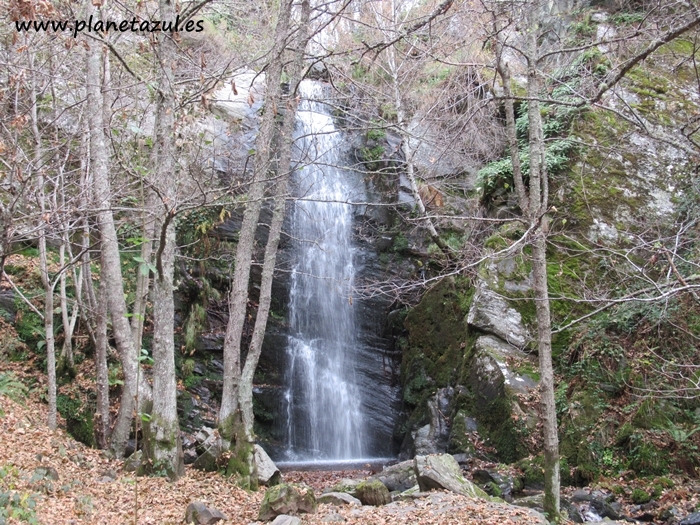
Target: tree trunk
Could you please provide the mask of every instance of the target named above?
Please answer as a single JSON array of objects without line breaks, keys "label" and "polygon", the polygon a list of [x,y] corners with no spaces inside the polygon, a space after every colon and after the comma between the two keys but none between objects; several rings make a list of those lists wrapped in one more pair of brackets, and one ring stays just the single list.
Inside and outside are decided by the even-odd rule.
[{"label": "tree trunk", "polygon": [[262,272],[259,303],[252,337],[241,376],[239,394],[242,424],[247,441],[252,444],[254,440],[253,389],[253,380],[261,352],[271,303],[271,292],[278,247],[286,210],[286,198],[288,191],[288,181],[291,174],[291,161],[294,129],[298,99],[295,95],[300,83],[304,56],[303,52],[308,43],[308,23],[310,16],[310,4],[308,0],[304,0],[298,25],[300,29],[297,38],[296,53],[289,68],[290,82],[290,95],[287,101],[282,128],[279,133],[278,146],[277,178],[275,186],[273,212],[264,257]]},{"label": "tree trunk", "polygon": [[108,448],[110,423],[108,370],[107,357],[108,350],[107,329],[107,302],[105,286],[101,286],[98,292],[97,305],[95,316],[95,339],[96,393],[96,413],[94,417],[94,426],[95,440],[99,448],[104,449]]},{"label": "tree trunk", "polygon": [[[118,457],[123,456],[130,432],[135,410],[138,358],[131,335],[131,328],[128,321],[128,311],[126,306],[117,233],[111,208],[111,190],[109,178],[108,153],[103,124],[103,109],[100,76],[101,46],[92,41],[87,60],[86,84],[87,98],[87,109],[90,137],[90,157],[94,184],[95,202],[97,209],[97,223],[100,231],[102,258],[101,285],[106,287],[108,309],[111,315],[113,332],[124,374],[124,382],[119,412],[112,434],[111,448]],[[140,395],[146,398],[151,396],[149,390],[142,383]],[[88,1],[88,11],[92,14],[96,14],[94,8]]]},{"label": "tree trunk", "polygon": [[229,316],[224,343],[224,366],[222,399],[219,416],[219,427],[222,437],[234,447],[244,444],[238,442],[241,417],[239,401],[240,397],[239,391],[241,378],[241,340],[246,316],[248,297],[248,287],[253,256],[254,240],[271,164],[271,150],[276,118],[275,107],[279,99],[283,55],[288,35],[293,1],[285,0],[280,7],[280,13],[275,32],[275,40],[266,77],[265,111],[256,141],[255,164],[253,179],[248,194],[248,200],[239,235],[235,258],[235,265],[232,285],[229,297]]},{"label": "tree trunk", "polygon": [[[173,481],[185,474],[176,402],[177,398],[174,341],[174,265],[176,248],[175,207],[177,196],[173,133],[174,121],[173,65],[176,59],[176,46],[171,35],[161,32],[158,50],[160,67],[158,83],[159,89],[155,123],[154,164],[154,184],[158,187],[162,200],[156,245],[155,263],[157,272],[153,284],[153,323],[154,335],[152,352],[154,363],[153,390],[154,394],[151,415],[144,423],[144,434],[145,470],[157,474],[165,474]],[[174,20],[176,16],[174,5],[170,0],[159,0],[160,20]]]}]

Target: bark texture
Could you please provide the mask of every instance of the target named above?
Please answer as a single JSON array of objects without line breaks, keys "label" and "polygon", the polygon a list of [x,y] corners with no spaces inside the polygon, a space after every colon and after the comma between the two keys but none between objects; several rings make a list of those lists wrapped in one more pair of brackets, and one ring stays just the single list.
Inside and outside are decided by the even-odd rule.
[{"label": "bark texture", "polygon": [[[145,469],[153,473],[166,475],[174,481],[184,474],[184,465],[177,413],[177,399],[174,340],[174,264],[176,252],[175,207],[177,200],[177,170],[174,155],[174,142],[173,138],[174,112],[173,68],[176,58],[176,45],[171,34],[160,33],[159,56],[160,60],[158,101],[155,128],[154,179],[162,201],[159,205],[157,249],[155,263],[157,271],[153,284],[153,320],[154,328],[153,351],[153,400],[150,418],[146,418],[144,426],[145,434],[144,448],[146,460]],[[173,20],[176,16],[174,4],[169,0],[159,0],[160,18],[164,20]]]}]

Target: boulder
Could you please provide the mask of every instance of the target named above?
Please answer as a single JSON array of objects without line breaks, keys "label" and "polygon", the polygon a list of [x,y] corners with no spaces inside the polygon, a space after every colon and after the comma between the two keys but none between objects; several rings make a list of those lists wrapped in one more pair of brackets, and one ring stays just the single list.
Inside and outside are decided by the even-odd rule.
[{"label": "boulder", "polygon": [[435,489],[443,489],[474,498],[479,497],[488,499],[488,495],[482,490],[462,476],[460,467],[453,457],[448,454],[439,454],[441,455],[416,456],[414,460],[414,467],[416,474],[419,487],[423,491]]},{"label": "boulder", "polygon": [[313,490],[309,487],[303,485],[289,484],[282,483],[268,489],[265,494],[258,516],[258,520],[264,521],[268,521],[273,519],[280,515],[302,513],[315,513],[317,509],[317,504]]},{"label": "boulder", "polygon": [[255,444],[254,447],[254,457],[253,459],[256,470],[258,482],[260,485],[273,486],[278,484],[283,480],[279,470],[263,448],[259,445]]},{"label": "boulder", "polygon": [[477,286],[467,318],[467,323],[475,328],[494,335],[514,346],[521,348],[525,346],[531,337],[523,324],[521,315],[515,308],[511,307],[503,296],[491,289],[485,281],[479,280]]},{"label": "boulder", "polygon": [[198,501],[194,501],[188,505],[186,510],[185,523],[193,523],[197,525],[211,525],[220,521],[224,521],[228,519],[225,515],[216,509],[209,507],[202,502]]},{"label": "boulder", "polygon": [[123,463],[123,470],[126,472],[136,472],[139,468],[141,464],[142,456],[142,452],[143,451],[139,450],[130,455]]},{"label": "boulder", "polygon": [[398,491],[402,492],[416,485],[417,483],[414,468],[414,464],[413,460],[408,460],[397,464],[385,467],[381,472],[371,477],[370,479],[376,479],[383,483],[390,492]]},{"label": "boulder", "polygon": [[365,505],[379,506],[391,503],[391,496],[386,486],[380,481],[375,479],[362,482],[357,486],[357,498]]},{"label": "boulder", "polygon": [[347,505],[354,505],[361,506],[362,502],[358,499],[354,497],[347,493],[341,492],[329,492],[323,494],[317,498],[317,503],[325,504],[329,504],[338,506]]}]

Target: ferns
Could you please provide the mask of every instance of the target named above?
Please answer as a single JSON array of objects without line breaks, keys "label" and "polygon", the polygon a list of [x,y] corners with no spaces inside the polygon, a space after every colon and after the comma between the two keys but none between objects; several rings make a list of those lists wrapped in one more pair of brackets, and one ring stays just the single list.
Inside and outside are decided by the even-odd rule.
[{"label": "ferns", "polygon": [[5,372],[7,373],[0,372],[0,396],[4,396],[14,401],[21,403],[28,395],[28,388],[11,372]]}]

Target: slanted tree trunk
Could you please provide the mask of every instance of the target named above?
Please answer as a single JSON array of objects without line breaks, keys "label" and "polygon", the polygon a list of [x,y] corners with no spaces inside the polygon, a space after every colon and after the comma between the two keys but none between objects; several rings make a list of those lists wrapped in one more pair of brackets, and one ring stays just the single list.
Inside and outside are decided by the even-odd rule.
[{"label": "slanted tree trunk", "polygon": [[96,413],[94,417],[94,430],[97,446],[102,449],[106,449],[109,444],[110,431],[109,392],[107,355],[108,351],[107,328],[107,304],[106,287],[101,285],[96,302],[95,323],[95,355],[96,377]]},{"label": "slanted tree trunk", "polygon": [[301,79],[304,55],[304,50],[308,43],[308,24],[310,16],[310,4],[308,0],[303,0],[298,25],[296,52],[288,69],[290,80],[290,95],[287,100],[283,123],[279,134],[278,143],[277,177],[275,182],[273,212],[265,250],[261,281],[259,303],[251,341],[241,375],[239,394],[243,430],[249,443],[254,443],[253,380],[261,352],[272,298],[271,291],[280,237],[285,217],[289,178],[291,174],[291,163],[294,129],[298,99],[296,95]]},{"label": "slanted tree trunk", "polygon": [[266,73],[265,111],[256,141],[253,179],[250,186],[236,251],[234,272],[229,299],[229,314],[224,343],[224,367],[222,400],[219,415],[219,429],[222,436],[231,446],[236,456],[251,457],[252,446],[246,436],[243,426],[240,404],[241,364],[241,341],[247,308],[250,271],[253,257],[254,239],[271,167],[271,150],[276,118],[275,108],[280,96],[284,48],[288,39],[293,0],[282,0],[275,32],[275,41]]}]

